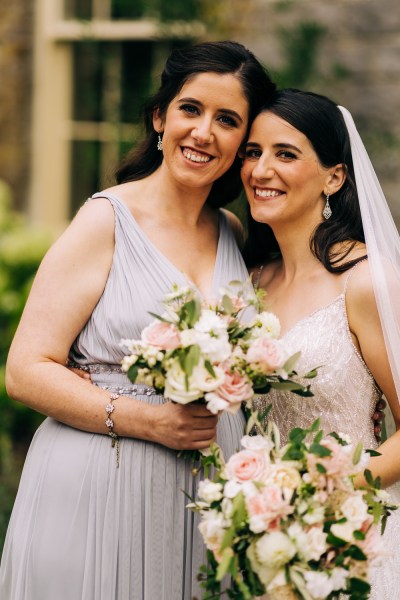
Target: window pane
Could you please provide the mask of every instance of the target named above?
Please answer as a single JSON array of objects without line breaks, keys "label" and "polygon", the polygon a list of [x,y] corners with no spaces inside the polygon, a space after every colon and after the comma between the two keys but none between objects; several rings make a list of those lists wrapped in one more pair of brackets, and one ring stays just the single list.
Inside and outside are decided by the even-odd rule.
[{"label": "window pane", "polygon": [[67,19],[92,19],[92,0],[64,0],[64,17]]},{"label": "window pane", "polygon": [[124,19],[146,17],[152,17],[167,21],[172,20],[192,20],[200,18],[201,3],[197,0],[112,0],[112,18],[117,19]]},{"label": "window pane", "polygon": [[101,121],[101,94],[103,79],[102,44],[99,42],[79,42],[74,45],[74,120],[95,121]]},{"label": "window pane", "polygon": [[[143,0],[112,0],[112,11],[111,15],[113,19],[136,19],[144,16],[144,14],[149,12],[149,8],[155,2],[151,0],[149,1]],[[145,9],[147,4],[147,10]]]},{"label": "window pane", "polygon": [[122,77],[121,121],[128,123],[138,122],[141,118],[143,105],[150,93],[152,88],[152,68],[154,43],[148,42],[126,42],[122,48]]},{"label": "window pane", "polygon": [[99,170],[100,160],[100,143],[93,141],[86,142],[76,141],[71,144],[72,158],[71,156],[72,171],[71,200],[70,204],[71,210],[71,218],[75,215],[77,210],[84,202],[89,197],[97,191],[100,191],[100,174]]}]

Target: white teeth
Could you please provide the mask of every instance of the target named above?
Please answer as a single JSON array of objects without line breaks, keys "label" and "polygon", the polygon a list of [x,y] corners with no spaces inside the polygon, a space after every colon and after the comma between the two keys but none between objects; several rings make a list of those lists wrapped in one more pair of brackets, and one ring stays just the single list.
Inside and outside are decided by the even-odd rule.
[{"label": "white teeth", "polygon": [[280,192],[273,190],[267,190],[259,189],[255,188],[255,193],[257,196],[266,197],[276,197],[280,195]]},{"label": "white teeth", "polygon": [[205,163],[210,161],[211,157],[202,156],[197,154],[191,153],[188,150],[184,149],[183,151],[183,155],[188,159],[194,162],[200,162]]}]

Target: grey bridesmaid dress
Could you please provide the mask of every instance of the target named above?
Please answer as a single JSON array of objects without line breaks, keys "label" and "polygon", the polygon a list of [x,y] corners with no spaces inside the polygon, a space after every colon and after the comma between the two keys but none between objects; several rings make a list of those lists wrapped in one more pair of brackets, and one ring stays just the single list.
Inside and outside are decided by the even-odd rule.
[{"label": "grey bridesmaid dress", "polygon": [[[120,467],[116,469],[116,458],[108,436],[78,430],[47,417],[36,433],[28,453],[8,530],[0,571],[0,600],[190,600],[201,595],[197,576],[200,565],[205,562],[205,549],[197,527],[197,517],[186,509],[187,499],[184,492],[194,495],[198,479],[193,477],[190,462],[178,457],[176,452],[160,445],[131,438],[121,439]],[[127,206],[116,197],[99,193],[92,198],[107,197],[113,207],[115,215],[115,249],[112,266],[104,291],[89,320],[71,348],[70,359],[89,370],[95,384],[112,392],[116,391],[147,403],[160,404],[164,399],[145,386],[131,384],[119,366],[124,353],[120,345],[121,338],[136,338],[152,318],[148,313],[162,311],[161,299],[174,283],[187,286],[187,279],[150,241],[135,221]],[[247,272],[224,212],[219,213],[219,239],[211,294],[217,297],[219,288],[234,279],[246,279]],[[234,416],[223,414],[218,421],[218,441],[227,457],[237,450],[244,426],[244,415],[240,412]]]}]

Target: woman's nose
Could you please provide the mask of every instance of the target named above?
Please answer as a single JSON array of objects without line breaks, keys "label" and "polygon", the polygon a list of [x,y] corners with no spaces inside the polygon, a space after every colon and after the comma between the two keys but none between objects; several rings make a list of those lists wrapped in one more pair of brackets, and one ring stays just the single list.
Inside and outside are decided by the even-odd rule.
[{"label": "woman's nose", "polygon": [[212,124],[209,119],[204,118],[199,122],[197,123],[195,128],[193,128],[192,132],[192,136],[198,143],[203,145],[211,142],[213,137]]},{"label": "woman's nose", "polygon": [[252,171],[252,176],[257,179],[268,179],[272,177],[274,173],[274,169],[268,157],[262,156],[256,162]]}]

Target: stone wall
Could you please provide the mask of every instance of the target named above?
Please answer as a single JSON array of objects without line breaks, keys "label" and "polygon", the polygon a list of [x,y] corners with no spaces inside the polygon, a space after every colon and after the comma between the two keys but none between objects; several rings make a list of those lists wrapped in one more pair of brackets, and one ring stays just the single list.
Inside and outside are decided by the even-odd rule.
[{"label": "stone wall", "polygon": [[10,185],[16,205],[20,208],[26,206],[29,181],[32,81],[32,56],[33,18],[34,0],[6,0],[0,3],[0,178]]},{"label": "stone wall", "polygon": [[[317,67],[320,78],[313,82],[313,90],[330,96],[352,112],[368,149],[389,202],[396,222],[400,227],[400,8],[397,0],[296,0],[289,2],[265,0],[246,0],[246,21],[238,29],[238,38],[247,45],[271,68],[278,69],[283,65],[282,47],[277,32],[279,28],[293,29],[300,21],[319,22],[327,32],[322,36],[317,59]],[[348,74],[340,79],[332,73],[339,68],[340,72]],[[243,0],[237,0],[238,6]]]}]

